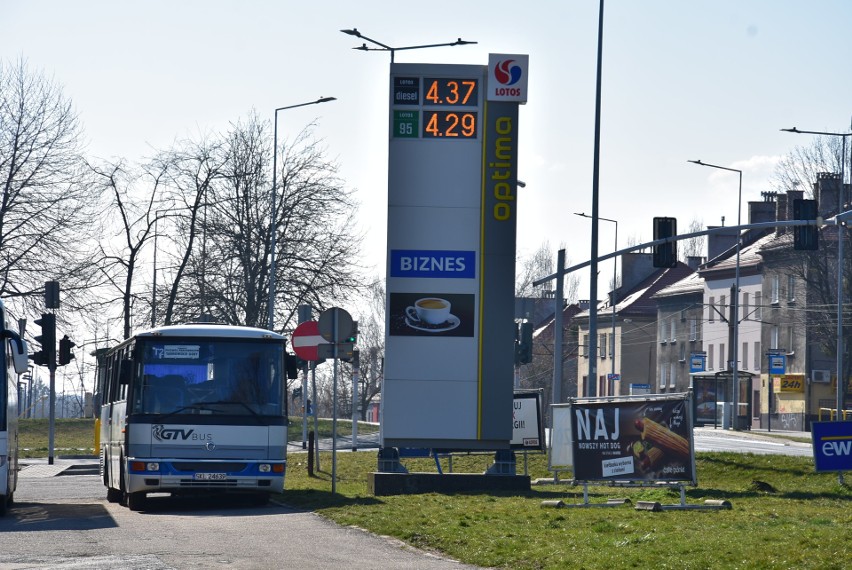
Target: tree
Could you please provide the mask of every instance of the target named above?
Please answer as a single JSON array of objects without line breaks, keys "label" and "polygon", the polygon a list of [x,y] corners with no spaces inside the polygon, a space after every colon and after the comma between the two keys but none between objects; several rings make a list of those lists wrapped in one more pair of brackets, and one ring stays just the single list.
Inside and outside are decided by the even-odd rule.
[{"label": "tree", "polygon": [[340,304],[362,286],[358,273],[357,257],[361,239],[353,230],[356,205],[351,194],[337,175],[337,165],[326,158],[324,148],[311,135],[311,128],[306,129],[291,144],[286,144],[275,193],[271,192],[271,165],[273,161],[268,125],[252,113],[247,120],[236,122],[228,132],[208,144],[195,146],[196,157],[185,151],[169,160],[174,168],[182,164],[183,173],[174,177],[176,187],[183,190],[185,215],[174,219],[180,223],[181,251],[191,252],[182,264],[180,288],[172,285],[170,319],[179,320],[204,314],[217,322],[267,327],[271,235],[272,219],[276,229],[276,330],[292,329],[297,305],[308,304],[321,309],[331,303]]},{"label": "tree", "polygon": [[[807,197],[813,197],[812,188],[820,173],[839,173],[841,169],[841,163],[846,157],[842,156],[843,141],[841,137],[833,136],[815,136],[807,146],[797,146],[789,153],[781,158],[776,166],[772,176],[772,186],[776,191],[783,192],[789,190],[802,189]],[[850,151],[847,142],[847,152]],[[842,130],[836,132],[846,132]]]},{"label": "tree", "polygon": [[21,297],[31,313],[37,313],[43,309],[41,293],[46,280],[61,281],[64,307],[85,307],[95,274],[90,247],[97,198],[87,184],[85,164],[82,157],[81,128],[70,101],[57,83],[40,72],[31,70],[24,59],[14,64],[0,62],[0,225],[0,296]]},{"label": "tree", "polygon": [[[543,284],[537,288],[532,285],[536,280],[553,274],[556,270],[555,265],[556,253],[552,249],[549,242],[544,242],[539,247],[530,257],[519,259],[516,278],[515,293],[516,297],[543,297],[552,295],[554,281]],[[575,274],[569,274],[566,278],[566,283],[563,290],[564,299],[570,304],[576,301],[579,295],[580,277]],[[564,249],[565,245],[561,244],[559,249]],[[566,266],[570,265],[570,261],[566,260]]]},{"label": "tree", "polygon": [[[682,241],[681,253],[680,257],[685,262],[688,257],[704,257],[706,253],[705,245],[706,241],[706,236],[696,236]],[[695,218],[689,224],[686,233],[693,233],[703,231],[705,228],[702,220]]]},{"label": "tree", "polygon": [[[109,197],[105,210],[104,233],[99,245],[100,251],[98,262],[106,287],[104,306],[109,307],[117,299],[109,294],[109,290],[115,291],[120,301],[124,339],[131,337],[134,320],[134,308],[142,297],[142,289],[136,277],[142,249],[152,237],[156,219],[157,200],[165,172],[155,166],[138,170],[127,167],[120,161],[102,166],[91,166],[99,184]],[[142,188],[147,184],[151,184],[147,190]]]}]

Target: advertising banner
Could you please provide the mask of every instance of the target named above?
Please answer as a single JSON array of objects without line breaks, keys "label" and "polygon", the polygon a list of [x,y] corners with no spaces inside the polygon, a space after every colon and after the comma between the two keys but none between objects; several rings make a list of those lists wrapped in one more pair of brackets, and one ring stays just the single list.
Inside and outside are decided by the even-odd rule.
[{"label": "advertising banner", "polygon": [[516,391],[514,395],[512,421],[513,419],[513,433],[510,448],[518,450],[544,450],[545,441],[541,397],[541,390]]},{"label": "advertising banner", "polygon": [[812,422],[811,426],[815,467],[817,472],[843,471],[852,471],[852,421],[836,421],[832,422]]},{"label": "advertising banner", "polygon": [[691,416],[691,405],[689,393],[664,395],[658,398],[640,397],[613,400],[579,399],[572,402],[570,413],[574,478],[581,481],[605,480],[671,482],[696,482]]}]

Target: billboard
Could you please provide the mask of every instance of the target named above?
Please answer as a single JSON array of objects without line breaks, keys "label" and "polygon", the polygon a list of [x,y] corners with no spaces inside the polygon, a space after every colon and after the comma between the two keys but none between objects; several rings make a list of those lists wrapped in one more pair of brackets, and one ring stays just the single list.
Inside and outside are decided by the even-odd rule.
[{"label": "billboard", "polygon": [[841,471],[852,471],[852,421],[836,421],[832,422],[812,422],[811,427],[815,467],[817,472]]},{"label": "billboard", "polygon": [[[526,93],[526,56],[502,56],[502,67],[492,75],[487,65],[460,65],[392,63],[390,73],[388,184],[386,347],[382,402],[382,446],[452,449],[509,449],[513,434],[509,415],[513,401],[514,375],[514,288],[517,190],[518,92]],[[502,80],[503,95],[491,102],[489,95],[492,83]]]},{"label": "billboard", "polygon": [[515,391],[514,396],[512,417],[513,433],[510,447],[515,450],[545,450],[545,439],[542,406],[542,397],[541,390],[526,390],[524,391]]},{"label": "billboard", "polygon": [[573,400],[568,413],[560,416],[561,420],[570,422],[570,427],[562,430],[571,434],[571,454],[575,481],[617,481],[696,482],[691,416],[691,405],[689,392],[651,397],[645,396],[603,400],[593,398]]}]

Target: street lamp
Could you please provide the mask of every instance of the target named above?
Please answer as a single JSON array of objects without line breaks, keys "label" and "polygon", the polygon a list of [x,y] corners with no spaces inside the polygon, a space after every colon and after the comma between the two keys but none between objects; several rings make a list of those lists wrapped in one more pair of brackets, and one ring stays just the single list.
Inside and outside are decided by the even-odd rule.
[{"label": "street lamp", "polygon": [[271,209],[270,214],[270,262],[268,310],[268,330],[274,330],[274,314],[276,278],[276,233],[277,227],[276,204],[277,176],[277,163],[278,149],[277,140],[278,122],[277,118],[280,111],[328,102],[336,100],[336,97],[321,97],[317,100],[293,105],[276,108],[274,115],[273,171],[273,181],[270,196],[270,205]]},{"label": "street lamp", "polygon": [[837,314],[836,365],[837,371],[836,404],[837,421],[841,419],[843,404],[843,388],[841,382],[841,376],[846,380],[843,370],[843,260],[845,226],[839,216],[843,209],[844,202],[843,198],[845,178],[846,144],[847,137],[852,136],[852,132],[848,133],[841,133],[800,130],[794,127],[793,128],[781,129],[781,131],[799,134],[808,134],[841,137],[842,141],[840,186],[838,190],[837,229],[838,240],[837,253]]},{"label": "street lamp", "polygon": [[479,42],[471,41],[466,41],[459,38],[453,42],[413,46],[401,47],[392,47],[378,41],[365,36],[358,31],[357,28],[340,30],[342,33],[356,37],[367,41],[380,47],[376,48],[368,47],[365,43],[352,49],[364,51],[389,51],[391,54],[391,63],[394,63],[394,55],[396,51],[431,48],[436,47],[445,47],[463,45],[477,44]]},{"label": "street lamp", "polygon": [[[737,430],[737,420],[739,416],[738,402],[739,398],[738,368],[739,318],[740,272],[741,230],[738,230],[736,246],[736,257],[735,272],[734,295],[732,295],[732,310],[733,330],[730,365],[732,369],[732,385],[733,429]],[[739,173],[737,226],[741,226],[742,171],[737,169],[706,163],[699,160],[688,160],[688,162],[699,165]]]},{"label": "street lamp", "polygon": [[[612,307],[612,342],[610,346],[611,368],[611,376],[614,378],[616,366],[615,363],[615,349],[616,327],[616,301],[617,279],[617,262],[615,257],[613,260],[613,287],[611,303]],[[598,220],[611,222],[615,224],[615,239],[614,252],[618,251],[617,240],[617,233],[618,221],[598,216]],[[575,213],[575,215],[591,219],[592,216],[583,213]]]}]

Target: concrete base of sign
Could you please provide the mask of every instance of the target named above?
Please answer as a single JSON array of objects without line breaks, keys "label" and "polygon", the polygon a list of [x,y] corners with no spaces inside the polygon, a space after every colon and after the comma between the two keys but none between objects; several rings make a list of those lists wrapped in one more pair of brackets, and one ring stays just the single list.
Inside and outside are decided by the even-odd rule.
[{"label": "concrete base of sign", "polygon": [[514,475],[459,474],[453,473],[446,474],[428,473],[393,473],[375,472],[368,475],[368,486],[370,493],[376,496],[429,493],[486,492],[511,492],[524,493],[531,491],[530,476]]}]

